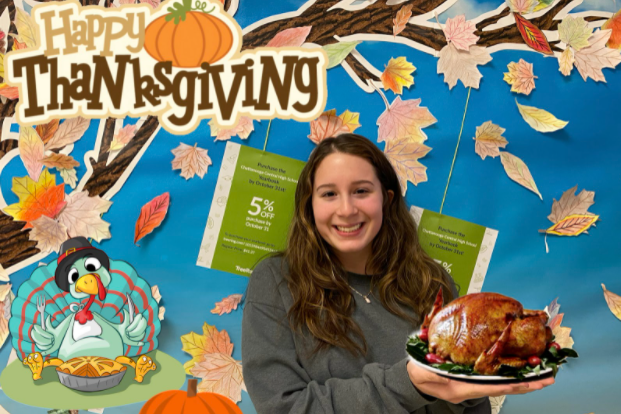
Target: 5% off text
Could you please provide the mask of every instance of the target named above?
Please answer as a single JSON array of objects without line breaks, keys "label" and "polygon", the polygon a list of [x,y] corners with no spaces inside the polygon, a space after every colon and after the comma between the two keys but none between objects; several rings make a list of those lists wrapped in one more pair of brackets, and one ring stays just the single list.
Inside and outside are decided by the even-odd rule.
[{"label": "5% off text", "polygon": [[253,198],[250,204],[252,209],[248,210],[248,214],[255,216],[259,215],[264,218],[270,219],[274,218],[275,214],[273,213],[274,207],[274,202],[266,199],[265,200],[261,198],[257,197],[253,197]]}]

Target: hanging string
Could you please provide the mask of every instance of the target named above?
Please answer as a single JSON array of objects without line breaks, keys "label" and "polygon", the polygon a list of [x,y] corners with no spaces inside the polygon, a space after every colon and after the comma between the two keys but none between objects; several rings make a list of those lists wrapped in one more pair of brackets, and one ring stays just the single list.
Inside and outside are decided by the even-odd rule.
[{"label": "hanging string", "polygon": [[267,150],[266,149],[267,144],[272,120],[270,118],[268,125],[267,131],[265,139],[264,148],[263,146],[263,151]]},{"label": "hanging string", "polygon": [[469,86],[468,92],[467,99],[462,120],[461,126],[457,143],[453,159],[446,186],[439,213],[442,214],[443,207],[451,178],[456,158],[463,130],[463,128],[467,111],[468,105],[471,89]]}]

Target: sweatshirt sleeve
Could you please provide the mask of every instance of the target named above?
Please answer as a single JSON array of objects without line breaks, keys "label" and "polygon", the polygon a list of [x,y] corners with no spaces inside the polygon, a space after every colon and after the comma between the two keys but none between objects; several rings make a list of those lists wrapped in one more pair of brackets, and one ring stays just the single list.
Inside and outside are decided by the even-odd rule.
[{"label": "sweatshirt sleeve", "polygon": [[[275,280],[273,267],[262,263],[254,270],[248,287],[242,325],[242,361],[245,384],[258,414],[303,413],[313,414],[318,413],[332,414],[361,413],[411,413],[438,400],[428,399],[419,394],[409,380],[406,367],[407,358],[392,366],[372,363],[365,365],[360,377],[347,379],[332,378],[321,384],[311,378],[299,361],[294,340],[294,334],[290,329],[284,304],[279,292],[279,286]],[[440,402],[441,409],[428,411],[435,413],[456,413]],[[459,414],[463,412],[463,407],[454,406]]]}]

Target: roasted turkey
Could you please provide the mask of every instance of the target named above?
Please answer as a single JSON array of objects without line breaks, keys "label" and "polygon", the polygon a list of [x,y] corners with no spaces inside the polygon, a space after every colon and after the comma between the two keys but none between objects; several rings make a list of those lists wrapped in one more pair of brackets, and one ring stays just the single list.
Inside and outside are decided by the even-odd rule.
[{"label": "roasted turkey", "polygon": [[481,293],[469,294],[453,301],[443,307],[442,291],[440,289],[432,310],[423,323],[422,328],[428,330],[428,338],[429,352],[458,364],[473,366],[477,373],[485,375],[495,375],[503,364],[518,368],[524,367],[531,356],[542,356],[552,336],[550,328],[546,326],[548,315],[543,311],[527,310],[515,299],[496,293]]}]

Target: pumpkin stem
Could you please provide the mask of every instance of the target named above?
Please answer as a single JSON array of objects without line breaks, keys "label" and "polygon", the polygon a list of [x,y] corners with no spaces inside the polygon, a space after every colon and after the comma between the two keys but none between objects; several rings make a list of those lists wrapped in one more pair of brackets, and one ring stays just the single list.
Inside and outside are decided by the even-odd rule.
[{"label": "pumpkin stem", "polygon": [[197,379],[190,379],[189,378],[188,383],[187,397],[195,397],[197,394]]},{"label": "pumpkin stem", "polygon": [[169,21],[174,19],[174,24],[179,24],[179,21],[185,21],[186,13],[192,11],[200,11],[206,13],[212,13],[215,9],[215,5],[211,10],[207,11],[205,9],[209,3],[196,0],[195,8],[192,7],[192,0],[182,0],[182,3],[173,3],[172,7],[168,7],[169,14],[165,16],[165,21]]}]

